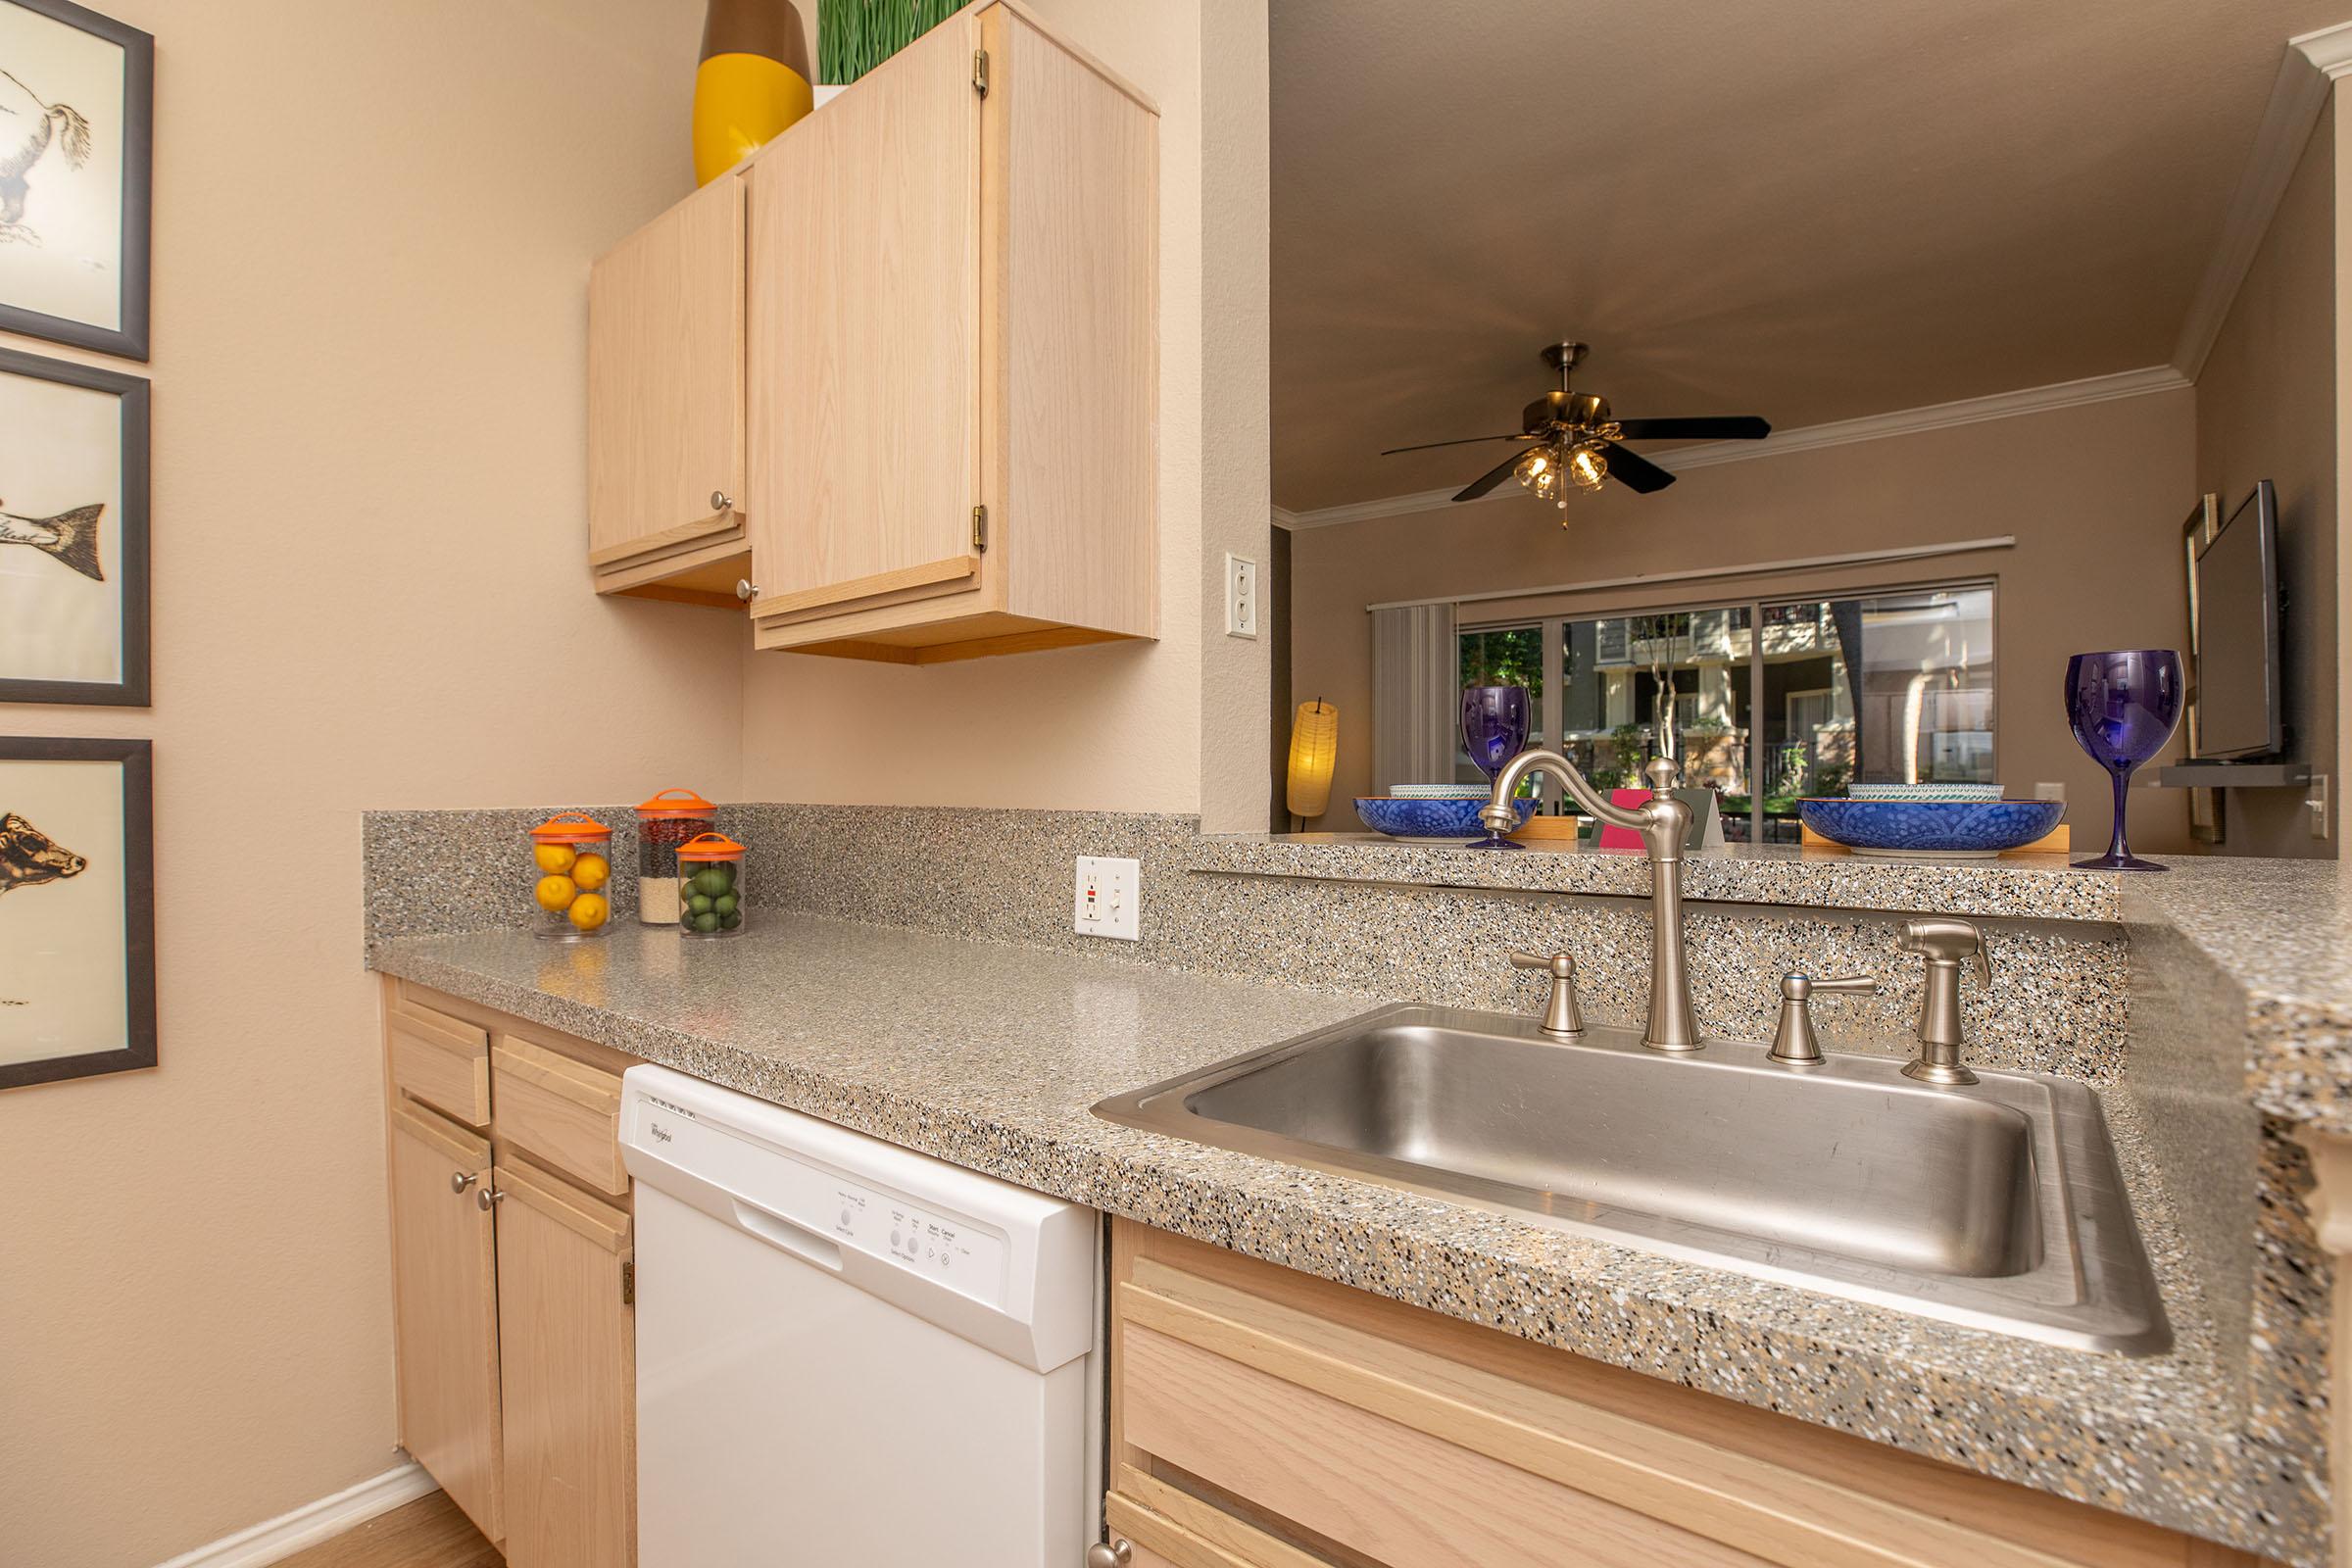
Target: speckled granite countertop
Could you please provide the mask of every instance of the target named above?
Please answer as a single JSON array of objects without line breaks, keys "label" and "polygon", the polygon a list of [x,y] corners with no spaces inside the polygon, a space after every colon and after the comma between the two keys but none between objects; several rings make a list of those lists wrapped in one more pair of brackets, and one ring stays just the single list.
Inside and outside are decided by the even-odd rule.
[{"label": "speckled granite countertop", "polygon": [[1542,1229],[1498,1214],[1114,1126],[1090,1114],[1096,1101],[1361,1011],[1382,999],[1203,977],[1073,955],[799,916],[773,916],[735,943],[681,944],[668,931],[618,925],[603,944],[550,945],[514,930],[386,941],[371,952],[373,967],[1010,1181],[1565,1349],[2289,1560],[2317,1560],[2324,1507],[2305,1463],[2249,1440],[2129,1095],[2102,1095],[2180,1344],[2166,1355],[2133,1359],[2075,1351],[1945,1324]]},{"label": "speckled granite countertop", "polygon": [[[1928,861],[1874,858],[1834,849],[1737,845],[1687,853],[1686,893],[1690,899],[1804,906],[2115,922],[2121,916],[2121,873],[2076,871],[2064,855],[2011,855],[1988,860]],[[1473,850],[1461,845],[1401,841],[1371,834],[1202,836],[1186,850],[1186,865],[1198,871],[1585,894],[1647,895],[1649,862],[1639,850],[1604,850],[1564,841],[1535,841],[1517,853]]]},{"label": "speckled granite countertop", "polygon": [[2176,860],[2170,873],[2130,877],[2125,892],[2126,924],[2166,922],[2243,992],[2247,1010],[2247,1087],[2252,1102],[2271,1115],[2352,1136],[2352,863],[2323,860],[2213,858]]}]

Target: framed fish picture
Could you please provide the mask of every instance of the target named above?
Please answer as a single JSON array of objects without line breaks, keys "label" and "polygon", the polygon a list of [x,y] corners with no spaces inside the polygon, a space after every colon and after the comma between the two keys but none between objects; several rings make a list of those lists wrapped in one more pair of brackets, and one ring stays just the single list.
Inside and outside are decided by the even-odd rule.
[{"label": "framed fish picture", "polygon": [[153,38],[69,0],[0,0],[0,329],[143,362],[147,359],[152,162]]},{"label": "framed fish picture", "polygon": [[0,1089],[155,1066],[158,1057],[153,929],[152,750],[147,740],[0,737]]},{"label": "framed fish picture", "polygon": [[149,489],[150,385],[146,380],[111,370],[0,349],[0,702],[147,707],[149,701]]}]

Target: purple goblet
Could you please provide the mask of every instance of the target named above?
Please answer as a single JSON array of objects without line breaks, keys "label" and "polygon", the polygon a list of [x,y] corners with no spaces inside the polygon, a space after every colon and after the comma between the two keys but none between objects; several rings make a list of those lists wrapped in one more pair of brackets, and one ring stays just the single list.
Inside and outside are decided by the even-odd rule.
[{"label": "purple goblet", "polygon": [[2110,847],[2104,856],[2075,863],[2076,868],[2162,871],[2170,867],[2133,857],[2128,849],[2126,825],[2129,779],[2136,768],[2159,753],[2176,729],[2183,708],[2184,682],[2180,655],[2172,650],[2140,650],[2078,654],[2070,660],[2066,680],[2067,709],[2073,733],[2082,749],[2112,774],[2114,817]]},{"label": "purple goblet", "polygon": [[[1461,737],[1472,760],[1486,776],[1490,785],[1526,745],[1530,727],[1530,698],[1526,686],[1465,686],[1461,699]],[[1523,847],[1492,831],[1470,844],[1470,848],[1517,850]]]}]

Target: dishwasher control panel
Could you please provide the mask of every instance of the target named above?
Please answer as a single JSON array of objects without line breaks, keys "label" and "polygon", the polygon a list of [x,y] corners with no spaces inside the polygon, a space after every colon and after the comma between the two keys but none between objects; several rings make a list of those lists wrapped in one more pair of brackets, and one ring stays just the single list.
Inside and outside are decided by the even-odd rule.
[{"label": "dishwasher control panel", "polygon": [[894,1195],[835,1180],[831,1188],[834,1203],[832,1234],[864,1251],[887,1258],[951,1285],[966,1282],[962,1288],[975,1293],[991,1290],[1004,1271],[1004,1241],[966,1222],[913,1204]]}]

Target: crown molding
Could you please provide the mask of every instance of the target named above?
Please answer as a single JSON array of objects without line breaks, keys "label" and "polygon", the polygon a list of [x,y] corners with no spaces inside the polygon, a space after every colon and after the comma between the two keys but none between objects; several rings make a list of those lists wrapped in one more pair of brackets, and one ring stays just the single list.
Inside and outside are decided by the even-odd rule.
[{"label": "crown molding", "polygon": [[[1935,430],[2186,388],[2191,380],[2172,366],[2155,367],[1777,432],[1761,441],[1727,441],[1693,445],[1659,453],[1658,459],[1678,473],[1693,468]],[[1329,526],[1434,510],[1452,505],[1453,487],[1298,512],[1275,508],[1275,523],[1294,530]],[[1516,488],[1500,487],[1469,505],[1520,496]]]},{"label": "crown molding", "polygon": [[2352,73],[2352,22],[2293,37],[2286,44],[2265,112],[2214,251],[2182,324],[2171,364],[2192,379],[2198,375],[2254,263],[2336,80]]}]

